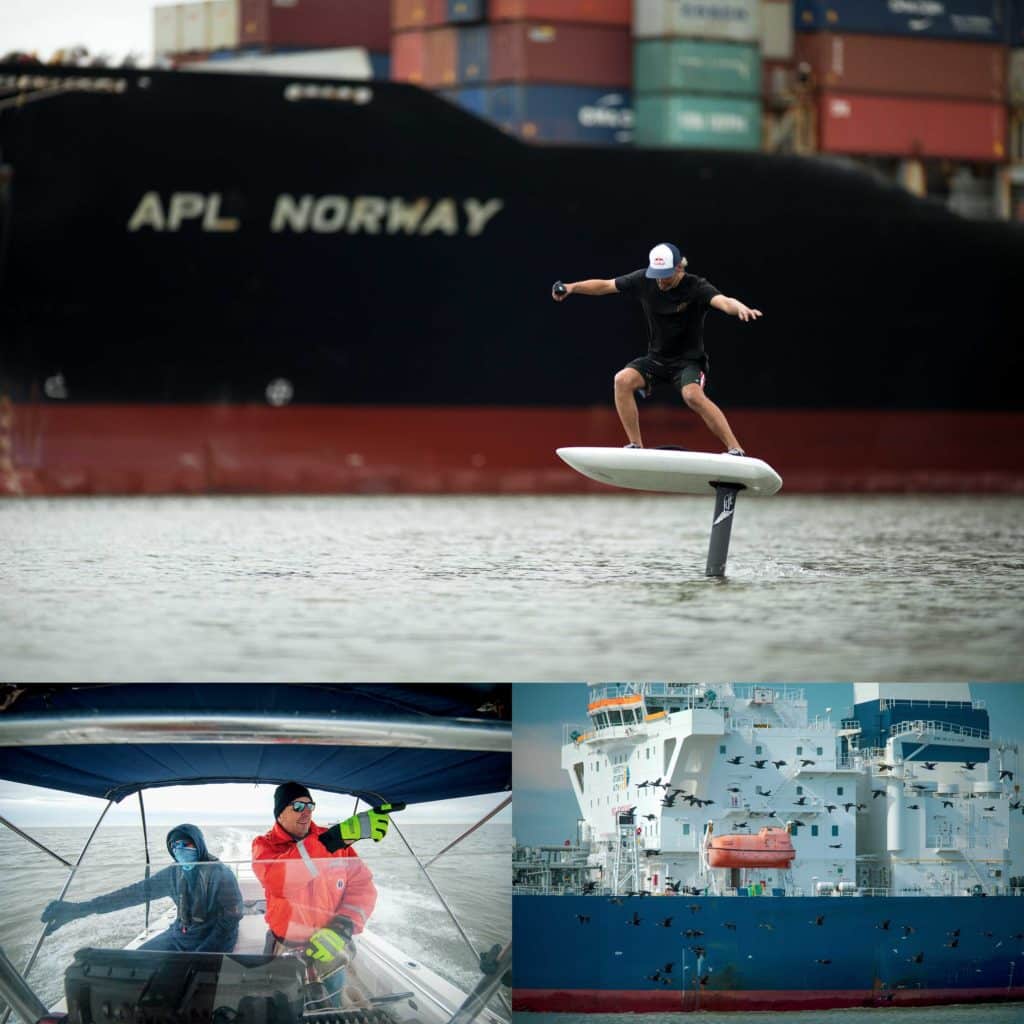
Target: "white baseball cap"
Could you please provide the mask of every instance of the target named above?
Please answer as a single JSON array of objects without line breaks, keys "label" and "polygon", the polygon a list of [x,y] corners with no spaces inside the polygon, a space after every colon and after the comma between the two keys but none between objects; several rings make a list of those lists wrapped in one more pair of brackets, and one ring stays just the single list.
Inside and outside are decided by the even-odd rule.
[{"label": "white baseball cap", "polygon": [[681,259],[680,251],[675,245],[668,243],[659,243],[649,252],[649,265],[645,273],[646,278],[661,279],[670,278],[675,274],[675,270]]}]

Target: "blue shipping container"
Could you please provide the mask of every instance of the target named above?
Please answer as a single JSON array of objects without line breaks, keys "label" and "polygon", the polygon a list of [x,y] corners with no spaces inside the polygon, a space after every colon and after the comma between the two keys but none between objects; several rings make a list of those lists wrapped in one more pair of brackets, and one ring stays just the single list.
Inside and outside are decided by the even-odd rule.
[{"label": "blue shipping container", "polygon": [[471,23],[483,21],[486,16],[486,0],[447,0],[447,22],[452,23]]},{"label": "blue shipping container", "polygon": [[371,67],[372,78],[375,80],[390,80],[390,72],[391,60],[390,53],[382,53],[370,52],[369,56]]},{"label": "blue shipping container", "polygon": [[487,113],[487,89],[480,87],[442,90],[439,94],[451,102],[480,117],[485,117]]},{"label": "blue shipping container", "polygon": [[1003,43],[1008,42],[1007,0],[796,0],[794,10],[795,26],[798,31],[827,31],[958,39]]},{"label": "blue shipping container", "polygon": [[490,63],[490,45],[489,36],[490,28],[488,25],[457,28],[456,82],[463,83],[485,82],[489,80]]},{"label": "blue shipping container", "polygon": [[1024,46],[1024,0],[1010,0],[1009,11],[1009,41],[1011,46],[1018,47]]},{"label": "blue shipping container", "polygon": [[528,141],[614,145],[627,144],[632,141],[633,115],[630,91],[570,85],[563,86],[511,85],[492,86],[489,90],[488,117],[506,130]]}]

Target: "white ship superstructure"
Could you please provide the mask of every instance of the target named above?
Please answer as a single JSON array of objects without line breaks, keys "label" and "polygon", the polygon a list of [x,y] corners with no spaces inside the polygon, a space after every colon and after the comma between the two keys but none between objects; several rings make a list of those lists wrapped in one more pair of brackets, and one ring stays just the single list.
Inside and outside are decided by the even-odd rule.
[{"label": "white ship superstructure", "polygon": [[[972,699],[969,685],[855,685],[853,714],[836,725],[830,716],[810,719],[804,691],[793,687],[614,682],[590,687],[587,727],[567,730],[561,758],[581,810],[583,835],[591,843],[594,872],[602,889],[618,892],[809,895],[936,895],[997,894],[1024,887],[1024,825],[1016,744],[992,738],[984,705]],[[765,868],[752,863],[762,829],[787,830],[795,855],[788,867]],[[723,836],[746,837],[727,867],[711,867],[707,852]]]}]

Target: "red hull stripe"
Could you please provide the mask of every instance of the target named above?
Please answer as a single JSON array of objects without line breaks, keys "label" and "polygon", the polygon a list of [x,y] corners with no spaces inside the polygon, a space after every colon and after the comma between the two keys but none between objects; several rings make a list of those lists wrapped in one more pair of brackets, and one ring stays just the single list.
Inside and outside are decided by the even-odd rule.
[{"label": "red hull stripe", "polygon": [[[565,445],[620,445],[625,441],[613,409],[605,405],[589,408],[352,406],[180,405],[78,405],[62,402],[15,405],[0,396],[0,494],[337,493],[622,493],[584,478],[561,463],[553,449]],[[1024,413],[728,410],[730,422],[747,451],[774,466],[784,478],[785,493],[858,492],[1024,492]],[[698,418],[684,408],[654,407],[641,417],[645,442],[714,452],[718,446]]]},{"label": "red hull stripe", "polygon": [[670,1012],[699,1010],[714,1011],[775,1011],[887,1006],[912,1006],[1024,1000],[1024,987],[976,988],[874,990],[794,990],[704,991],[584,990],[513,989],[513,1011],[573,1013]]}]

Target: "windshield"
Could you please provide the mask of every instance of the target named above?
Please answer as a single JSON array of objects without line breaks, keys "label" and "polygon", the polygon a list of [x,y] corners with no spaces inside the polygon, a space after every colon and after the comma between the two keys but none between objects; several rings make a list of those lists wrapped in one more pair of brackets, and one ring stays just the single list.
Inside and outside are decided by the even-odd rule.
[{"label": "windshield", "polygon": [[[367,1022],[447,1020],[481,978],[480,965],[398,835],[354,846],[359,857],[292,860],[285,872],[270,858],[253,865],[253,840],[271,830],[273,822],[202,826],[199,838],[176,833],[178,864],[167,850],[168,825],[149,825],[150,868],[148,881],[140,826],[101,826],[63,901],[56,905],[68,869],[9,830],[0,828],[0,892],[5,912],[0,923],[0,944],[16,968],[23,972],[47,917],[51,927],[27,980],[46,1007],[65,1009],[65,995],[81,1007],[81,1019],[101,1021],[113,1005],[127,1012],[144,1001],[148,1019],[186,1022],[198,1010],[225,1024],[356,1017]],[[512,845],[510,825],[487,824],[439,859],[429,872],[477,953],[508,942],[511,932],[511,897],[507,871]],[[465,824],[407,824],[400,830],[422,861],[427,861],[467,829]],[[46,847],[74,864],[92,829],[85,827],[41,827],[25,830]],[[320,894],[336,892],[338,913],[324,934],[319,921],[293,909],[309,896],[304,886],[315,876]],[[351,797],[316,810],[316,821],[327,827],[350,812]],[[507,1001],[499,992],[488,1005],[499,1017],[508,1018]],[[217,859],[203,861],[198,846]],[[151,896],[147,930],[145,895]]]}]

